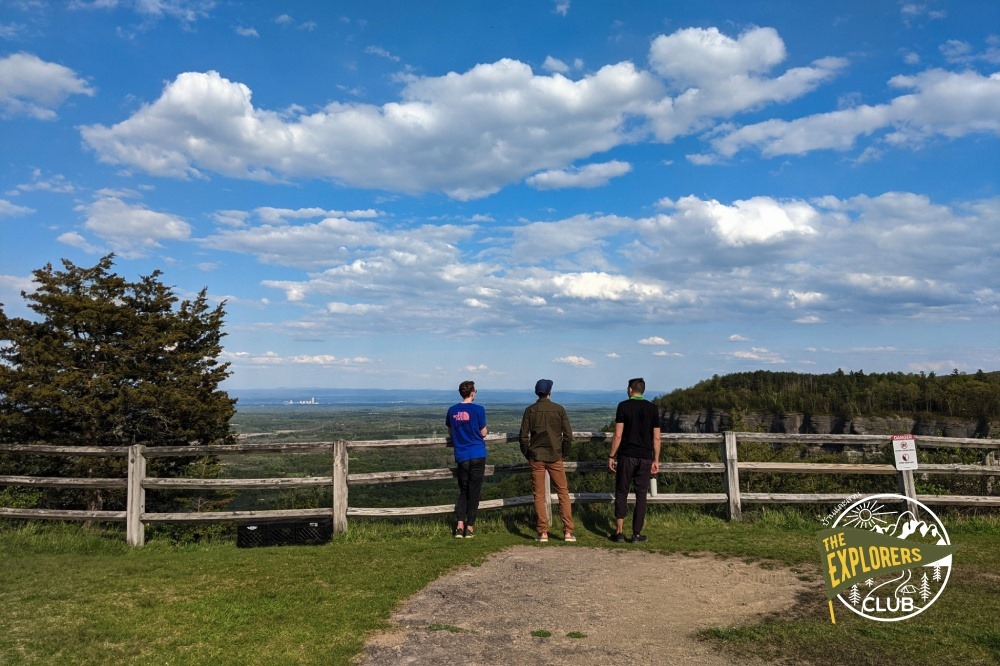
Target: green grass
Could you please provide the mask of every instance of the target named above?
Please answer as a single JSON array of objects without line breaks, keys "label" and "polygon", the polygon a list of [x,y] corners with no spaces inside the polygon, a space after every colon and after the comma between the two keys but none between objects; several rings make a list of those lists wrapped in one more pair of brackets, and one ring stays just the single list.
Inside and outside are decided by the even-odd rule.
[{"label": "green grass", "polygon": [[[19,526],[0,524],[0,607],[3,611],[0,651],[1,664],[214,663],[301,663],[346,664],[361,651],[368,633],[386,627],[391,612],[408,597],[455,566],[481,563],[489,554],[514,544],[530,544],[535,531],[529,510],[483,513],[475,540],[453,540],[446,520],[352,521],[349,533],[324,546],[237,549],[232,541],[179,545],[159,537],[140,550],[126,547],[121,531],[88,532],[75,525],[50,524]],[[831,625],[819,575],[816,517],[793,510],[752,511],[743,523],[727,523],[707,510],[652,508],[647,522],[648,546],[612,545],[607,539],[612,523],[608,506],[580,506],[575,509],[580,545],[689,553],[709,551],[775,566],[787,566],[814,585],[790,614],[744,627],[711,629],[702,636],[733,656],[794,663],[919,664],[987,664],[1000,662],[1000,564],[1000,519],[942,517],[954,542],[961,545],[947,590],[933,606],[912,620],[890,624],[864,620],[840,608],[836,625]],[[447,625],[430,625],[429,630],[454,631]]]},{"label": "green grass", "polygon": [[0,608],[4,608],[3,630],[0,634],[0,664],[211,663],[215,664],[260,663],[343,664],[360,651],[367,633],[383,627],[397,604],[455,565],[478,562],[500,546],[498,537],[453,543],[443,524],[423,525],[362,525],[327,546],[238,549],[230,542],[178,547],[155,541],[144,549],[130,550],[115,538],[82,534],[78,527],[32,527],[0,534]]}]

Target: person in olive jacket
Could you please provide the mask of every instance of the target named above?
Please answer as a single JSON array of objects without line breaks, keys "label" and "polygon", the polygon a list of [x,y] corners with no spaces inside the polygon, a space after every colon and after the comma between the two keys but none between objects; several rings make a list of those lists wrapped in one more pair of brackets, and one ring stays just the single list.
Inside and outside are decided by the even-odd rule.
[{"label": "person in olive jacket", "polygon": [[563,465],[563,458],[568,455],[572,437],[572,430],[566,411],[562,406],[551,401],[552,380],[540,379],[534,387],[538,400],[524,410],[519,436],[520,449],[530,464],[536,519],[537,541],[547,542],[549,529],[548,516],[549,497],[545,494],[545,475],[548,474],[557,493],[564,533],[564,540],[568,542],[576,541],[566,474]]}]

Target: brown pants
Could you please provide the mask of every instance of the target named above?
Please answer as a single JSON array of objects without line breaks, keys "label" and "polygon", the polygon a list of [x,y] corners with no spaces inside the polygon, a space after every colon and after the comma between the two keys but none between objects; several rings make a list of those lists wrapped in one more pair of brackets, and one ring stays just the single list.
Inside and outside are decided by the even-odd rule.
[{"label": "brown pants", "polygon": [[548,509],[550,498],[545,495],[545,473],[549,474],[552,486],[556,489],[564,532],[573,532],[574,528],[567,479],[562,459],[554,462],[534,461],[529,461],[531,472],[534,502],[537,519],[536,528],[539,533],[547,533],[549,528],[548,519]]}]

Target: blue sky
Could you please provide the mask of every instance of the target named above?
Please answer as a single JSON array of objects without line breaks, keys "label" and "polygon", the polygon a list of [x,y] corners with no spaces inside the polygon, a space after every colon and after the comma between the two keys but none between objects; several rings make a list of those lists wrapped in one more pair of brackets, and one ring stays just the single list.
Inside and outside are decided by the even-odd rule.
[{"label": "blue sky", "polygon": [[715,2],[217,2],[198,0],[3,0],[0,9],[0,297],[9,316],[28,316],[19,293],[31,289],[31,270],[64,258],[86,267],[113,251],[118,272],[133,279],[157,269],[186,298],[203,287],[227,309],[224,359],[232,363],[231,388],[287,386],[450,388],[468,377],[493,388],[530,388],[538,377],[552,377],[558,389],[612,389],[641,374],[656,394],[718,374],[747,370],[952,372],[1000,369],[1000,4],[996,0],[816,3],[780,0]]}]

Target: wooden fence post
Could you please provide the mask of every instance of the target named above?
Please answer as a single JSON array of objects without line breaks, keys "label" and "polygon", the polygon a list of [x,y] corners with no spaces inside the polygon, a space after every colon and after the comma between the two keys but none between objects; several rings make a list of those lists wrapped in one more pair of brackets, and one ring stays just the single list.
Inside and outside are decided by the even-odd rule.
[{"label": "wooden fence post", "polygon": [[348,465],[347,442],[343,440],[339,440],[333,443],[333,490],[332,494],[333,512],[333,533],[344,533],[347,529],[348,487],[347,481],[348,475]]},{"label": "wooden fence post", "polygon": [[914,475],[912,470],[903,470],[897,472],[897,481],[899,490],[899,494],[908,498],[906,505],[908,510],[917,518],[919,518],[918,506],[913,500],[917,500],[915,485]]},{"label": "wooden fence post", "polygon": [[[997,451],[988,451],[982,456],[980,464],[987,467],[995,467],[1000,466],[1000,456],[998,456]],[[981,488],[981,495],[992,495],[995,481],[993,476],[987,475],[983,477]]]},{"label": "wooden fence post", "polygon": [[145,491],[142,485],[146,475],[146,462],[143,445],[138,444],[129,446],[128,459],[127,492],[126,529],[127,543],[131,546],[140,547],[144,545],[145,538],[144,525],[142,521],[142,516],[145,510]]},{"label": "wooden fence post", "polygon": [[724,468],[723,475],[723,480],[727,497],[726,512],[726,519],[732,521],[741,521],[741,505],[739,483],[737,447],[737,437],[735,432],[727,431],[724,434],[723,457]]}]

